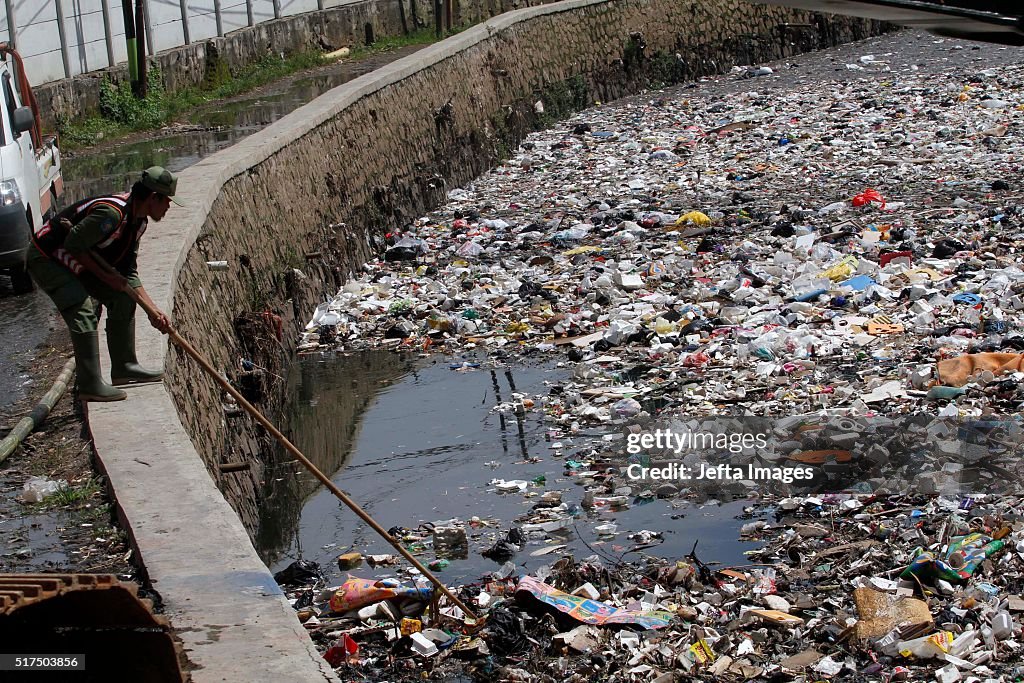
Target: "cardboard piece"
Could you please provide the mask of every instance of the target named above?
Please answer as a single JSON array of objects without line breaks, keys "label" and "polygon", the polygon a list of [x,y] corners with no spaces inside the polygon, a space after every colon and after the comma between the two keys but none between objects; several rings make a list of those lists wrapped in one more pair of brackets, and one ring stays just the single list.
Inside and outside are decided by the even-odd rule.
[{"label": "cardboard piece", "polygon": [[897,627],[907,624],[920,625],[924,624],[931,625],[933,621],[928,605],[923,601],[913,598],[899,597],[891,593],[879,591],[873,588],[863,587],[854,590],[854,600],[860,619],[854,628],[854,637],[860,641],[882,637]]},{"label": "cardboard piece", "polygon": [[775,610],[761,609],[748,610],[750,613],[760,617],[766,621],[775,624],[790,627],[798,626],[803,624],[804,620],[799,617]]}]

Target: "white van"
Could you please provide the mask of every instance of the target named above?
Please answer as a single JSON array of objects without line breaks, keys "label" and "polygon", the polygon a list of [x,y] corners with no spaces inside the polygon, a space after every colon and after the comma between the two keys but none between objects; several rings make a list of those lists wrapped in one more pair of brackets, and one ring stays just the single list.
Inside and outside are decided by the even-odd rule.
[{"label": "white van", "polygon": [[32,281],[25,269],[25,257],[32,231],[56,213],[63,190],[60,153],[55,136],[43,137],[29,84],[18,54],[5,43],[0,43],[0,140],[0,270],[10,276],[15,293],[23,293],[32,290]]}]

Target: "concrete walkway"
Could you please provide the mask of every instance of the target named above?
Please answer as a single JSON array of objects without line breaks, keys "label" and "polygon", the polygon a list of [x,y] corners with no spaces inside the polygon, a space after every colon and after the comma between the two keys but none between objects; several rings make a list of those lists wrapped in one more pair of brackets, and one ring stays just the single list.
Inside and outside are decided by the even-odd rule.
[{"label": "concrete walkway", "polygon": [[[192,672],[193,683],[236,682],[269,683],[339,681],[317,650],[264,563],[259,558],[239,518],[221,494],[181,422],[173,400],[163,384],[129,387],[127,402],[90,404],[88,420],[102,469],[109,479],[122,521],[155,590],[161,595],[169,618],[195,668]],[[151,299],[163,310],[171,313],[179,271],[226,179],[238,175],[308,129],[302,108],[237,144],[202,160],[179,174],[178,196],[187,206],[174,208],[162,222],[150,224],[139,257],[139,270]],[[136,323],[138,358],[145,367],[161,367],[172,360],[167,339],[150,326],[140,310]],[[185,358],[191,372],[202,373],[198,365]],[[202,353],[204,339],[189,340]]]},{"label": "concrete walkway", "polygon": [[[162,596],[167,615],[183,643],[188,658],[198,668],[191,673],[194,683],[232,682],[335,681],[339,680],[317,650],[264,563],[259,558],[238,516],[224,499],[180,421],[176,408],[163,383],[127,388],[129,399],[121,403],[90,403],[88,419],[101,465],[111,484],[121,518],[154,589]],[[148,293],[162,310],[170,311],[180,259],[193,242],[202,222],[189,219],[206,213],[225,175],[244,163],[252,144],[232,147],[197,164],[180,175],[178,196],[190,203],[178,216],[150,226],[140,256],[140,268]],[[139,362],[148,367],[159,367],[169,360],[168,340],[151,327],[140,310],[136,324]],[[203,340],[191,340],[201,350]]]},{"label": "concrete walkway", "polygon": [[199,669],[192,674],[196,683],[218,681],[338,681],[311,641],[277,584],[257,554],[235,513],[226,503],[195,451],[162,384],[130,389],[130,399],[117,406],[92,404],[89,419],[102,465],[114,488],[116,499],[155,590],[164,598],[168,618],[181,638],[189,658]]}]

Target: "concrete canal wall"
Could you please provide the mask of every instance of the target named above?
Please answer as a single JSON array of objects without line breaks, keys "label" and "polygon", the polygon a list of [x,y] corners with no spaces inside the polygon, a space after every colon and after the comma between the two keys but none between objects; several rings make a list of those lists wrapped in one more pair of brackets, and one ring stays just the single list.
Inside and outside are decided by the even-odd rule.
[{"label": "concrete canal wall", "polygon": [[[532,128],[545,127],[572,110],[632,93],[652,82],[671,82],[864,37],[884,29],[872,22],[749,5],[739,0],[571,0],[507,13],[333,90],[257,134],[183,171],[177,188],[188,206],[176,209],[148,231],[139,266],[154,301],[172,313],[176,328],[274,418],[282,395],[280,376],[298,330],[317,302],[332,294],[358,265],[381,248],[383,231],[400,227],[442,201],[447,191],[486,171]],[[199,668],[194,680],[332,680],[249,542],[259,520],[260,492],[268,471],[269,440],[253,419],[226,408],[218,385],[144,323],[138,324],[142,361],[166,364],[166,384],[136,388],[126,405],[92,405],[89,424],[140,558]],[[222,474],[219,463],[241,463],[249,469]],[[228,262],[227,271],[207,267],[213,260]]]}]

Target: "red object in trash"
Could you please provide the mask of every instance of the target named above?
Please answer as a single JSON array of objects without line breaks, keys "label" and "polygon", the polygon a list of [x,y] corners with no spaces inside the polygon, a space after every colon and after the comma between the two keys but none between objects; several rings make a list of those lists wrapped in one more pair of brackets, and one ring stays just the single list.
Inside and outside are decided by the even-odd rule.
[{"label": "red object in trash", "polygon": [[355,663],[358,659],[357,657],[359,646],[347,633],[343,633],[335,642],[324,654],[324,658],[332,668],[337,668],[346,662]]},{"label": "red object in trash", "polygon": [[913,252],[908,250],[906,251],[888,252],[880,255],[879,260],[879,266],[884,268],[888,263],[895,259],[904,258],[912,259]]},{"label": "red object in trash", "polygon": [[701,351],[700,352],[692,353],[683,359],[683,367],[697,368],[703,366],[710,362],[710,357],[705,352]]},{"label": "red object in trash", "polygon": [[283,322],[281,317],[269,310],[265,310],[259,314],[271,327],[278,341],[283,341]]},{"label": "red object in trash", "polygon": [[864,206],[872,202],[880,203],[883,210],[886,206],[886,202],[882,196],[875,189],[867,189],[863,192],[852,198],[852,205],[855,207],[859,207]]}]

